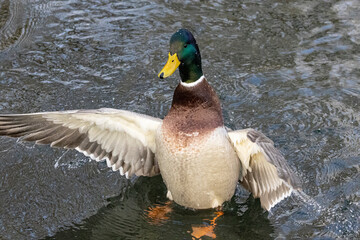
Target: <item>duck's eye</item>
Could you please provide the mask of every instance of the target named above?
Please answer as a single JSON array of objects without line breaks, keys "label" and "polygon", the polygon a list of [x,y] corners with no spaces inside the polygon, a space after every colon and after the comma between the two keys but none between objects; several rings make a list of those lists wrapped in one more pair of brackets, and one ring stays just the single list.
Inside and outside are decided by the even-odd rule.
[{"label": "duck's eye", "polygon": [[187,44],[184,44],[184,48],[188,47],[187,46]]}]

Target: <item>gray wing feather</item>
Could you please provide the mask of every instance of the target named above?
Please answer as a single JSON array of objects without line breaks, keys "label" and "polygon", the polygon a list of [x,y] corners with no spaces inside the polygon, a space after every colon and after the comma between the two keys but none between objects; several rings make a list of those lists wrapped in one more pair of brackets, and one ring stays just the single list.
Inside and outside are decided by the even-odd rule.
[{"label": "gray wing feather", "polygon": [[297,176],[288,165],[286,160],[278,149],[275,148],[272,140],[267,137],[262,133],[251,128],[247,133],[247,137],[254,143],[260,146],[264,151],[263,151],[266,156],[268,161],[276,167],[279,177],[291,185],[294,189],[300,188],[300,182]]},{"label": "gray wing feather", "polygon": [[276,204],[286,197],[290,195],[293,189],[298,189],[300,186],[300,182],[297,177],[288,165],[285,159],[279,151],[274,146],[273,141],[268,138],[263,134],[253,129],[245,129],[243,130],[232,131],[228,133],[231,141],[242,165],[242,171],[240,175],[240,181],[243,186],[253,194],[255,198],[260,198],[261,204],[266,210],[269,210]]}]

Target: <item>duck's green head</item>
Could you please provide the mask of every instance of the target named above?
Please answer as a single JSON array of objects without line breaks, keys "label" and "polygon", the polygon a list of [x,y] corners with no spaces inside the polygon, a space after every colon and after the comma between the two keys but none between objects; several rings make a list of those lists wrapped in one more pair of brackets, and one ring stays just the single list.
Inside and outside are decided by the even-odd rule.
[{"label": "duck's green head", "polygon": [[179,67],[180,76],[182,81],[188,83],[194,82],[200,78],[203,74],[202,72],[200,52],[196,41],[191,32],[185,29],[181,29],[172,35],[170,42],[170,49],[168,61],[164,67],[158,75],[161,78],[165,78],[173,74],[178,67]]}]

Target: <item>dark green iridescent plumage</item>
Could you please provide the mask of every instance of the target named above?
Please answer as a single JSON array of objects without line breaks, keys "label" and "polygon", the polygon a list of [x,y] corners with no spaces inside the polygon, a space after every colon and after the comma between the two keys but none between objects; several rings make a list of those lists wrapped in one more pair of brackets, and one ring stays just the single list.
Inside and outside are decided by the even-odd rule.
[{"label": "dark green iridescent plumage", "polygon": [[177,53],[178,58],[181,63],[179,67],[180,76],[182,81],[188,83],[194,82],[200,78],[203,75],[202,70],[201,61],[201,57],[199,49],[195,39],[189,31],[185,29],[180,29],[171,37],[170,44],[170,53],[172,54]]}]

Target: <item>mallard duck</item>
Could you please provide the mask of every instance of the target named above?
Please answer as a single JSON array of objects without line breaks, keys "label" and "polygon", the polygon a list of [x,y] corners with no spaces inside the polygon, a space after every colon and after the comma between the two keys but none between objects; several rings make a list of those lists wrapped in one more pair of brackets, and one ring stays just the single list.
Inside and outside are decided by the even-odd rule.
[{"label": "mallard duck", "polygon": [[76,150],[97,161],[106,160],[108,166],[129,178],[133,176],[152,176],[161,174],[168,191],[167,197],[185,207],[195,209],[217,208],[233,196],[238,182],[256,198],[260,198],[263,209],[269,210],[299,187],[299,181],[271,140],[255,129],[247,129],[232,131],[225,127],[219,99],[214,90],[203,75],[199,48],[192,33],[185,29],[181,29],[172,35],[170,42],[170,50],[167,63],[158,75],[161,79],[172,75],[178,67],[181,80],[175,90],[170,110],[163,120],[145,115],[123,110],[104,108],[96,110],[81,110],[20,114],[0,114],[0,136],[21,137],[26,141],[34,141],[38,144],[48,144],[52,147],[59,147]]}]

